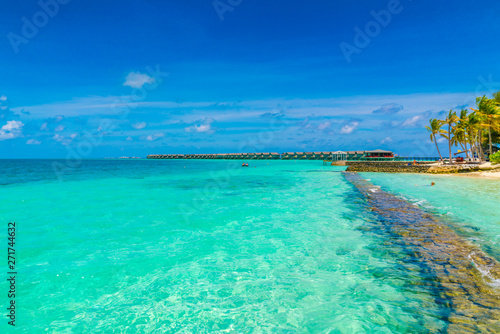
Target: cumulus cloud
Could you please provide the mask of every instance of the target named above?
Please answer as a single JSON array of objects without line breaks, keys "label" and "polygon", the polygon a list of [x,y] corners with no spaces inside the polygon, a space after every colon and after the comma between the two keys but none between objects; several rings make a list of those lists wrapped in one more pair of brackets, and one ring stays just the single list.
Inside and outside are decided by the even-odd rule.
[{"label": "cumulus cloud", "polygon": [[326,130],[330,128],[331,126],[331,122],[327,121],[326,122],[320,123],[317,128],[319,130]]},{"label": "cumulus cloud", "polygon": [[154,141],[165,136],[163,133],[156,133],[158,134],[150,135],[146,136],[145,139],[145,140],[150,141]]},{"label": "cumulus cloud", "polygon": [[378,114],[394,114],[402,110],[403,110],[404,106],[393,103],[388,103],[390,104],[385,104],[381,106],[381,108],[375,110],[371,113]]},{"label": "cumulus cloud", "polygon": [[143,74],[139,72],[131,72],[127,75],[125,83],[122,85],[127,86],[134,88],[141,88],[146,84],[152,84],[156,81],[155,80],[154,78],[147,75],[148,74]]},{"label": "cumulus cloud", "polygon": [[281,111],[275,112],[267,112],[260,115],[260,117],[266,118],[270,118],[281,119],[285,117],[286,115],[286,111],[283,109],[279,110]]},{"label": "cumulus cloud", "polygon": [[354,122],[350,122],[349,124],[344,125],[341,129],[340,133],[343,134],[350,134],[359,126],[359,122],[355,121]]},{"label": "cumulus cloud", "polygon": [[54,131],[59,132],[63,131],[65,128],[65,126],[63,125],[58,125],[54,130]]},{"label": "cumulus cloud", "polygon": [[417,126],[420,121],[422,120],[422,116],[421,115],[417,115],[412,117],[408,119],[407,119],[403,122],[402,126],[409,127],[413,127]]},{"label": "cumulus cloud", "polygon": [[64,136],[57,134],[56,133],[53,137],[54,140],[59,142],[64,140]]},{"label": "cumulus cloud", "polygon": [[140,122],[133,124],[132,127],[138,130],[145,128],[147,125],[147,123],[145,122]]},{"label": "cumulus cloud", "polygon": [[56,141],[61,143],[63,145],[68,145],[72,142],[75,137],[76,139],[77,134],[73,134],[68,137],[70,138],[61,135],[59,134],[55,134],[52,138]]},{"label": "cumulus cloud", "polygon": [[388,143],[393,141],[391,137],[387,137],[381,141],[381,145],[382,144]]},{"label": "cumulus cloud", "polygon": [[41,143],[41,142],[35,139],[29,139],[26,143],[26,144],[31,145],[40,145]]},{"label": "cumulus cloud", "polygon": [[22,122],[13,120],[14,121],[7,121],[7,124],[1,127],[0,132],[0,141],[17,138],[22,136],[22,128],[24,125]]},{"label": "cumulus cloud", "polygon": [[133,138],[129,136],[129,137],[126,138],[127,141],[133,141]]},{"label": "cumulus cloud", "polygon": [[1,96],[0,97],[0,101],[6,101],[7,99],[8,98],[4,95],[3,95]]},{"label": "cumulus cloud", "polygon": [[215,120],[212,118],[205,118],[195,122],[190,126],[185,128],[186,133],[187,132],[196,133],[213,133],[214,129],[212,128],[212,124]]}]

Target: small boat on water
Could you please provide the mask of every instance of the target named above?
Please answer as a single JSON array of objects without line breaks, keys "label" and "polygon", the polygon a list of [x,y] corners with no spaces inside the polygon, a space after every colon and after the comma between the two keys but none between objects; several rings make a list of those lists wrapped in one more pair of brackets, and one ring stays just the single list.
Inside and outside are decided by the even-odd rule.
[{"label": "small boat on water", "polygon": [[249,164],[248,163],[244,163],[243,162],[242,167],[249,167]]}]

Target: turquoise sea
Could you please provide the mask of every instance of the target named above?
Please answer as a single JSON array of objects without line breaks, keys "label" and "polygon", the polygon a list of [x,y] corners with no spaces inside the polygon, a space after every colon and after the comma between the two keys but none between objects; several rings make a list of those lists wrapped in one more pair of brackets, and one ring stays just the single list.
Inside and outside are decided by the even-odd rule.
[{"label": "turquoise sea", "polygon": [[[16,221],[17,313],[15,331],[2,319],[0,332],[45,333],[418,333],[450,331],[458,305],[453,296],[443,300],[438,270],[431,270],[415,244],[383,228],[387,224],[370,201],[344,176],[342,167],[323,166],[321,161],[249,161],[250,168],[241,168],[241,161],[181,160],[83,160],[70,166],[63,160],[0,160],[0,232],[3,248],[7,250],[7,223]],[[385,191],[435,217],[439,224],[456,232],[463,241],[484,252],[494,260],[500,261],[500,181],[447,176],[360,173],[361,177],[374,185],[373,191]],[[500,282],[483,268],[478,268],[492,296],[500,294]],[[6,314],[8,282],[2,278],[0,285],[2,308]],[[488,300],[483,303],[491,311],[500,309]],[[464,323],[485,320],[472,317]],[[482,300],[481,289],[474,300]],[[6,260],[2,272],[8,272]]]}]

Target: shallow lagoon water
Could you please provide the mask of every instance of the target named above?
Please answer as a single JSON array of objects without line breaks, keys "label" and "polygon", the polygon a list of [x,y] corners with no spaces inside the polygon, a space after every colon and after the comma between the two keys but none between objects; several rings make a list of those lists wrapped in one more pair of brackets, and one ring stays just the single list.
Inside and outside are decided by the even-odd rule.
[{"label": "shallow lagoon water", "polygon": [[[146,332],[287,332],[414,332],[447,331],[449,306],[435,303],[436,293],[418,282],[430,279],[408,269],[408,258],[390,235],[374,231],[373,224],[380,218],[367,207],[366,199],[341,174],[342,168],[326,166],[316,161],[249,161],[250,168],[241,168],[241,162],[196,160],[188,161],[144,160],[85,160],[76,168],[57,174],[50,160],[0,161],[4,173],[0,177],[0,215],[2,222],[17,221],[18,290],[18,332]],[[491,254],[496,254],[500,223],[497,214],[499,187],[490,187],[487,191],[474,179],[467,191],[449,191],[461,186],[462,179],[443,178],[436,187],[406,187],[407,182],[416,183],[415,176],[384,174],[361,174],[376,184],[446,218],[448,223]],[[422,185],[428,184],[429,176],[418,176]],[[419,260],[410,258],[411,266],[419,267]],[[0,289],[5,292],[6,283],[1,282]]]}]

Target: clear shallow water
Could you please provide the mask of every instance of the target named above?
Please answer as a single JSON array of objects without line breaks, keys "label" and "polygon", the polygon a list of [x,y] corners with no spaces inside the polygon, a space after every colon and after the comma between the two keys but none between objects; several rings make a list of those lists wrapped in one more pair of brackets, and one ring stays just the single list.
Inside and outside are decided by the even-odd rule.
[{"label": "clear shallow water", "polygon": [[[487,251],[500,261],[500,180],[492,179],[485,179],[448,175],[404,174],[359,173],[366,179],[379,186],[383,189],[400,196],[412,202],[416,205],[439,216],[465,238]],[[435,186],[430,187],[431,182],[435,182]]]},{"label": "clear shallow water", "polygon": [[[52,169],[53,161],[0,161],[3,172],[0,176],[0,216],[2,222],[17,221],[18,283],[18,330],[24,332],[175,332],[329,332],[422,332],[447,330],[448,306],[435,303],[435,292],[418,283],[428,278],[400,264],[408,259],[389,236],[372,230],[377,217],[367,209],[365,200],[335,167],[322,167],[321,162],[251,161],[249,169],[223,161],[89,160],[59,176]],[[477,187],[468,194],[456,191],[452,199],[442,183],[459,184],[450,177],[435,187],[415,187],[419,192],[404,194],[405,187],[397,187],[398,178],[405,175],[375,174],[362,176],[416,201],[424,200],[437,211],[461,218],[465,209],[455,205],[476,195],[481,204],[470,206],[468,225],[480,231],[481,243],[495,250],[495,229],[499,224],[494,213],[484,220],[475,216],[496,210],[499,201],[482,195],[482,187]],[[7,285],[2,281],[0,291],[6,291]],[[422,184],[430,183],[423,175]]]}]

